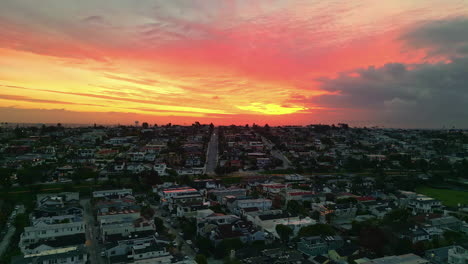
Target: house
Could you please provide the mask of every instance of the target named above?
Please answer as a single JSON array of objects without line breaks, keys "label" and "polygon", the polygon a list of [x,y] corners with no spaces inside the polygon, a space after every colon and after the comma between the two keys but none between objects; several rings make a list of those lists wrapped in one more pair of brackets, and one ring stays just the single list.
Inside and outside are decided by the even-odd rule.
[{"label": "house", "polygon": [[456,246],[449,246],[445,247],[439,248],[434,249],[426,250],[424,256],[425,259],[429,260],[431,264],[444,264],[448,263],[448,258],[449,250],[455,247]]},{"label": "house", "polygon": [[126,167],[127,171],[131,172],[132,173],[137,174],[145,171],[149,171],[152,170],[153,165],[152,167],[150,164],[145,164],[141,163],[131,162],[132,163],[128,163]]},{"label": "house", "polygon": [[117,196],[121,197],[134,194],[132,193],[134,192],[130,189],[115,189],[113,190],[94,191],[93,194],[93,198],[99,198],[113,196]]},{"label": "house", "polygon": [[351,256],[355,255],[359,253],[359,248],[356,244],[346,243],[344,245],[336,249],[329,250],[328,255],[328,257],[332,260],[336,262],[346,262],[350,256]]},{"label": "house", "polygon": [[298,234],[299,230],[303,227],[316,224],[316,221],[308,217],[302,218],[298,217],[297,215],[293,215],[289,213],[284,212],[281,210],[272,210],[268,211],[261,211],[254,213],[248,214],[247,219],[253,219],[253,223],[259,228],[264,231],[269,233],[275,237],[280,238],[276,231],[276,226],[281,224],[290,227],[293,231],[294,236]]},{"label": "house", "polygon": [[170,260],[172,258],[170,254],[166,249],[166,247],[161,244],[156,243],[155,241],[151,241],[142,245],[133,245],[130,252],[127,256],[129,260],[133,260],[135,264],[136,263],[158,263],[163,262],[168,259]]},{"label": "house", "polygon": [[214,189],[216,190],[209,191],[209,195],[213,195],[216,199],[217,201],[221,203],[222,202],[224,197],[227,196],[232,196],[237,197],[246,196],[247,190],[242,188],[229,188],[227,189]]},{"label": "house", "polygon": [[128,236],[133,233],[143,231],[150,231],[155,232],[156,228],[153,220],[148,220],[141,218],[134,218],[130,217],[128,218],[124,218],[121,220],[108,220],[106,219],[99,222],[100,227],[101,241],[106,241],[106,237],[110,235],[119,234],[123,236]]},{"label": "house", "polygon": [[23,252],[26,254],[37,254],[41,252],[66,248],[77,246],[84,246],[86,241],[85,234],[83,233],[77,233],[77,234],[61,236],[54,237],[50,237],[45,239],[38,240],[36,243],[30,244],[24,248]]},{"label": "house", "polygon": [[84,246],[74,246],[72,247],[61,248],[59,249],[45,250],[38,253],[32,254],[26,254],[23,256],[13,258],[11,264],[34,264],[38,263],[49,264],[57,263],[72,264],[84,264],[88,262],[88,252]]},{"label": "house", "polygon": [[279,194],[282,190],[286,190],[288,186],[287,184],[273,183],[268,183],[266,184],[261,184],[261,185],[263,192],[271,194]]},{"label": "house", "polygon": [[192,187],[199,190],[202,189],[215,189],[220,187],[219,181],[215,179],[195,179],[192,183]]},{"label": "house", "polygon": [[265,233],[258,229],[254,227],[253,222],[241,220],[237,220],[231,223],[218,225],[211,231],[209,238],[217,244],[222,241],[226,239],[232,239],[236,238],[240,239],[244,243],[250,243],[254,241],[261,241],[265,240]]},{"label": "house", "polygon": [[447,230],[460,231],[463,222],[457,218],[452,216],[445,216],[443,217],[430,219],[429,222],[431,226]]},{"label": "house", "polygon": [[79,200],[79,193],[77,192],[61,192],[63,193],[51,194],[38,194],[36,197],[36,203],[37,207],[64,207],[66,203],[77,203]]},{"label": "house", "polygon": [[311,257],[327,254],[329,250],[333,250],[337,249],[342,246],[343,246],[344,242],[342,238],[338,236],[315,236],[311,237],[303,237],[297,244],[297,250]]},{"label": "house", "polygon": [[460,246],[456,246],[448,250],[448,264],[464,264],[468,263],[468,250]]},{"label": "house", "polygon": [[[191,187],[184,186],[182,187],[173,187],[165,189],[158,193],[162,194],[161,199],[161,203],[164,205],[168,205],[169,211],[177,211],[179,206],[185,207],[188,206],[202,206],[204,201],[203,197],[199,191]],[[204,208],[197,208],[200,209],[206,209]]]},{"label": "house", "polygon": [[232,211],[238,214],[242,209],[249,208],[257,208],[264,211],[266,210],[270,210],[272,206],[272,200],[268,199],[260,198],[256,199],[236,199],[231,206],[228,206]]},{"label": "house", "polygon": [[289,189],[284,191],[284,197],[286,201],[294,200],[299,201],[305,201],[303,200],[312,201],[315,197],[315,193],[311,191],[307,191],[299,189]]},{"label": "house", "polygon": [[404,231],[400,233],[399,237],[403,239],[409,239],[412,243],[416,243],[422,241],[426,241],[431,239],[431,235],[425,230],[419,226],[415,226],[414,228],[410,228],[409,230]]},{"label": "house", "polygon": [[388,256],[371,260],[366,262],[362,262],[362,264],[423,264],[430,263],[429,261],[418,256],[414,254],[404,254],[406,255],[394,256]]},{"label": "house", "polygon": [[[69,246],[78,246],[83,244],[84,240],[83,235],[84,235],[86,226],[83,220],[83,210],[78,206],[79,194],[72,192],[66,192],[57,194],[37,194],[37,208],[33,211],[31,219],[31,226],[25,227],[23,232],[20,237],[20,241],[18,245],[23,254],[35,254],[47,250],[52,250],[62,248]],[[63,243],[56,242],[69,238]]]},{"label": "house", "polygon": [[199,215],[198,212],[199,211],[209,210],[213,214],[213,211],[209,209],[207,205],[205,205],[200,202],[181,202],[176,204],[176,213],[177,217],[185,217],[187,218],[196,217]]},{"label": "house", "polygon": [[230,215],[215,214],[205,217],[197,217],[197,235],[204,236],[202,237],[207,237],[218,227],[216,226],[227,224],[231,224],[239,220],[240,219],[239,217],[235,215]]},{"label": "house", "polygon": [[127,263],[128,259],[127,255],[131,254],[131,253],[135,246],[145,246],[149,245],[154,242],[156,243],[155,232],[153,231],[137,231],[139,232],[134,232],[127,236],[124,236],[120,234],[107,235],[106,238],[105,250],[105,255],[110,261],[110,263]]},{"label": "house", "polygon": [[355,204],[351,203],[343,203],[341,204],[335,204],[333,209],[329,208],[334,211],[333,212],[332,217],[332,223],[338,224],[351,223],[354,219],[356,215],[357,211],[357,207]]},{"label": "house", "polygon": [[411,199],[408,203],[407,207],[413,211],[413,214],[424,213],[433,213],[434,211],[441,210],[442,206],[441,201],[437,200],[433,198],[422,195],[418,195],[413,199]]},{"label": "house", "polygon": [[157,172],[159,176],[164,176],[168,175],[166,171],[167,167],[165,163],[156,163],[155,165],[154,163],[153,170]]}]

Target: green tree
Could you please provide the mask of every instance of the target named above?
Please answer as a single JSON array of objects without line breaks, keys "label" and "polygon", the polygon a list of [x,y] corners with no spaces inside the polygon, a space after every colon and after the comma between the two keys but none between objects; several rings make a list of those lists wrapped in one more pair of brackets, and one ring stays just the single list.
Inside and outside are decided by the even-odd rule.
[{"label": "green tree", "polygon": [[413,224],[409,221],[410,217],[410,214],[408,210],[404,209],[396,209],[386,214],[383,220],[383,224],[392,227],[392,228],[398,230],[402,230]]},{"label": "green tree", "polygon": [[165,228],[164,223],[162,219],[158,217],[156,217],[155,216],[154,221],[156,228],[156,230],[161,233],[164,233],[166,230],[166,226]]},{"label": "green tree", "polygon": [[200,254],[202,254],[206,256],[210,256],[210,251],[211,253],[214,249],[214,246],[212,241],[208,238],[201,236],[197,236],[196,240],[196,244],[199,250]]},{"label": "green tree", "polygon": [[298,237],[318,236],[322,235],[331,236],[329,235],[334,235],[336,233],[332,226],[327,224],[316,224],[314,225],[306,226],[301,228],[298,233]]},{"label": "green tree", "polygon": [[149,206],[142,206],[140,212],[141,212],[141,216],[142,216],[147,219],[151,219],[154,215],[155,214],[154,209],[153,209]]},{"label": "green tree", "polygon": [[277,224],[275,229],[280,238],[283,242],[288,242],[291,235],[293,234],[293,230],[289,227],[285,225],[279,224],[278,226]]},{"label": "green tree", "polygon": [[14,224],[15,228],[19,230],[23,230],[24,228],[25,227],[29,225],[29,220],[28,215],[24,214],[18,214],[15,219]]},{"label": "green tree", "polygon": [[195,258],[196,263],[199,264],[208,264],[208,262],[206,256],[202,254],[197,254]]},{"label": "green tree", "polygon": [[292,200],[287,203],[287,211],[295,215],[305,215],[306,213],[306,211],[302,204],[299,202],[295,200]]},{"label": "green tree", "polygon": [[20,185],[26,185],[34,183],[38,177],[37,173],[38,172],[31,168],[26,168],[18,170],[17,175],[18,181]]},{"label": "green tree", "polygon": [[229,255],[231,250],[237,250],[243,247],[243,244],[241,240],[237,238],[233,238],[235,239],[225,239],[219,243],[214,252],[215,258],[219,259]]}]

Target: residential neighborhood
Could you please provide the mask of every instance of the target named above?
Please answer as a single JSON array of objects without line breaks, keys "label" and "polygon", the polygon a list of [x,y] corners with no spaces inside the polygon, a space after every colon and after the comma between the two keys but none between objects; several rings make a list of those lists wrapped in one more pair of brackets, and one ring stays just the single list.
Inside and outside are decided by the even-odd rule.
[{"label": "residential neighborhood", "polygon": [[345,124],[271,127],[267,125],[223,126],[195,123],[189,126],[171,125],[150,125],[145,122],[134,126],[89,126],[69,127],[62,125],[25,126],[2,124],[0,132],[0,185],[1,263],[181,263],[240,263],[387,264],[440,263],[463,264],[468,262],[468,131],[451,129],[441,130],[414,130],[371,128],[352,128]]}]

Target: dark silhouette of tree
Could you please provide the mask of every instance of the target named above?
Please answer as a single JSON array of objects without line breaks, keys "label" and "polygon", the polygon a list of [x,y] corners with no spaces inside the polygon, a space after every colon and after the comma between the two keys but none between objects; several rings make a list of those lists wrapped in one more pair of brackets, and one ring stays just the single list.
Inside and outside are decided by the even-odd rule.
[{"label": "dark silhouette of tree", "polygon": [[288,242],[290,237],[293,233],[293,231],[290,227],[280,224],[278,226],[277,224],[275,229],[277,233],[280,237],[280,239],[284,242]]},{"label": "dark silhouette of tree", "polygon": [[206,256],[202,254],[197,254],[195,258],[195,262],[198,264],[208,264],[208,262]]}]

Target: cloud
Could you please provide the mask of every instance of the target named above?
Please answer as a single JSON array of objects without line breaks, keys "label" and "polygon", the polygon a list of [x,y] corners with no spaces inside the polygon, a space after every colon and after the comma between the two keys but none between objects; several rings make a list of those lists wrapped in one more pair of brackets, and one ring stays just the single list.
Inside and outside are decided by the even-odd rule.
[{"label": "cloud", "polygon": [[458,17],[458,18],[447,20],[439,20],[426,23],[408,32],[401,37],[402,40],[406,41],[409,46],[413,48],[427,49],[429,51],[429,55],[434,56],[440,55],[452,57],[455,56],[464,56],[468,54],[468,17]]},{"label": "cloud", "polygon": [[108,24],[105,19],[101,16],[96,15],[90,16],[89,16],[81,20],[84,22],[92,24],[104,25],[108,25]]},{"label": "cloud", "polygon": [[0,94],[0,99],[2,100],[15,101],[20,101],[38,103],[56,104],[69,105],[76,105],[95,106],[99,106],[103,107],[103,105],[94,104],[80,103],[76,103],[64,101],[60,101],[43,99],[33,98],[25,96],[15,95]]},{"label": "cloud", "polygon": [[411,70],[407,65],[395,63],[386,65],[380,68],[370,67],[356,70],[357,76],[343,74],[334,79],[320,79],[322,88],[329,91],[338,91],[338,93],[319,96],[313,99],[313,103],[326,107],[339,106],[343,108],[365,110],[368,119],[389,126],[434,127],[439,127],[443,125],[463,127],[468,127],[468,123],[466,119],[468,115],[468,94],[467,90],[468,76],[468,58],[458,58],[449,63],[411,65]]}]

